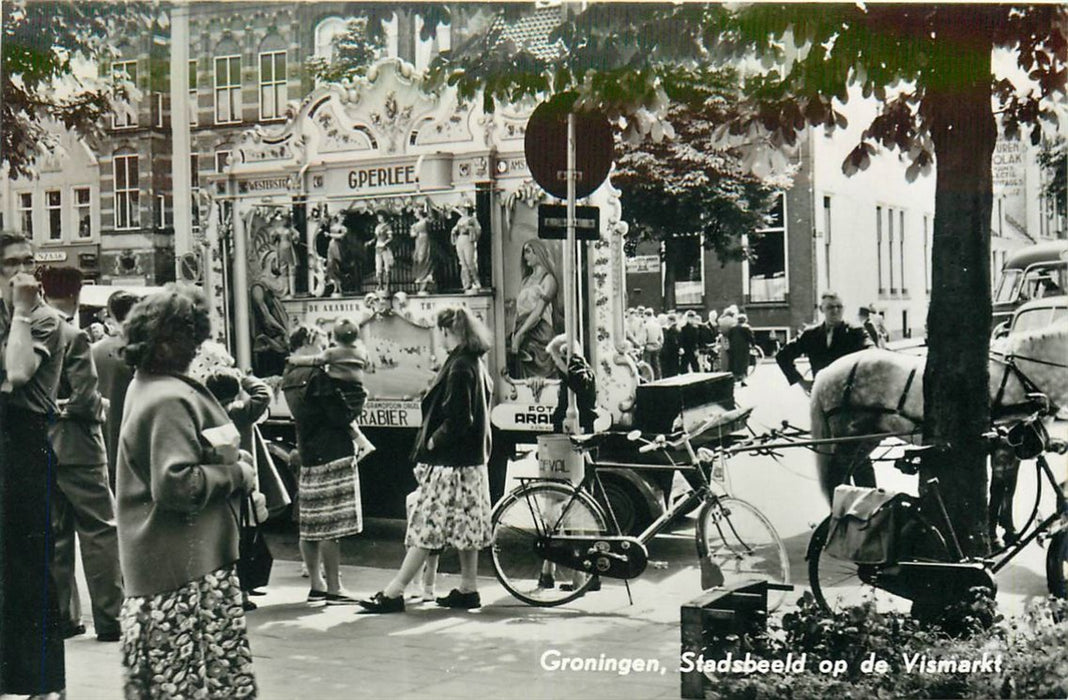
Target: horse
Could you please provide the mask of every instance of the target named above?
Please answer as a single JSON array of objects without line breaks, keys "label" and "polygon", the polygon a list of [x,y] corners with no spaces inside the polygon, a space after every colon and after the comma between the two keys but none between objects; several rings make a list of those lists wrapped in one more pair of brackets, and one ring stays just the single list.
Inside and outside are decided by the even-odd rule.
[{"label": "horse", "polygon": [[[816,376],[811,392],[810,409],[812,438],[820,440],[894,434],[906,442],[917,443],[921,437],[923,420],[923,381],[925,358],[878,349],[868,349],[839,358]],[[1059,322],[1044,329],[1009,336],[1002,347],[990,352],[989,393],[993,415],[1003,418],[1021,417],[1030,405],[1028,394],[1037,391],[1043,393],[1057,406],[1068,407],[1068,322]],[[852,477],[860,485],[874,485],[874,477],[868,457],[881,441],[877,436],[869,440],[860,440],[822,446],[817,452],[817,468],[822,491],[829,504],[835,487]],[[991,528],[995,515],[1010,519],[1001,525],[1011,531],[1011,509],[1005,508],[1003,501],[1011,498],[1015,485],[1015,471],[1002,470],[1002,483],[991,482]]]}]

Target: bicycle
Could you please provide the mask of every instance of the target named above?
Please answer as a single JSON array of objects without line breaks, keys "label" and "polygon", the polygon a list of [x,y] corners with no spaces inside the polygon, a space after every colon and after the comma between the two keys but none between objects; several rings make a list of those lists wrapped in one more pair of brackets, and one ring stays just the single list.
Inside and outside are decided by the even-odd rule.
[{"label": "bicycle", "polygon": [[[706,447],[694,448],[692,440],[710,431],[746,418],[753,409],[741,409],[710,419],[692,432],[683,431],[672,439],[660,436],[650,440],[642,437],[640,431],[572,436],[571,443],[582,455],[586,473],[579,484],[542,477],[520,477],[521,484],[499,502],[493,513],[492,561],[495,573],[503,587],[519,601],[536,606],[558,606],[574,600],[600,585],[600,578],[632,579],[642,574],[648,563],[646,544],[680,514],[702,504],[695,535],[704,588],[761,578],[769,580],[768,611],[777,608],[789,587],[789,563],[785,546],[770,522],[757,508],[729,494],[723,442],[715,451]],[[697,485],[636,537],[622,536],[597,471],[598,463],[591,453],[624,436],[628,442],[642,442],[637,453],[656,453],[664,459],[661,468],[679,469],[691,474]],[[629,466],[650,469],[649,463]]]},{"label": "bicycle", "polygon": [[[1034,430],[1026,454],[1020,454],[1022,440],[1013,441],[1013,431],[999,430],[986,436],[992,441],[1003,440],[1023,459],[1034,459],[1038,486],[1035,503],[1018,539],[1003,550],[986,557],[964,557],[956,533],[945,509],[937,477],[926,480],[927,492],[920,499],[899,493],[900,525],[895,538],[896,557],[884,564],[860,564],[830,556],[825,551],[831,527],[831,516],[824,520],[813,533],[807,553],[809,581],[817,603],[827,611],[871,601],[879,611],[913,612],[936,611],[950,602],[963,600],[970,588],[979,587],[996,593],[995,575],[1034,540],[1048,539],[1046,562],[1047,584],[1051,595],[1068,598],[1068,507],[1063,486],[1057,482],[1045,456],[1045,452],[1068,453],[1068,442],[1050,439],[1037,413],[1019,425]],[[918,474],[920,455],[933,445],[909,449],[904,456],[894,461],[894,467],[906,474]],[[1039,505],[1042,499],[1043,476],[1054,491],[1055,511],[1037,523]]]}]

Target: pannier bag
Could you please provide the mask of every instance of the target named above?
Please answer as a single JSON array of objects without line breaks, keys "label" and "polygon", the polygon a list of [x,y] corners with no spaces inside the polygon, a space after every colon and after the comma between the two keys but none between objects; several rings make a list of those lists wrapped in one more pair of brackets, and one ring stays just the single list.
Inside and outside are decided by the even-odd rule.
[{"label": "pannier bag", "polygon": [[824,551],[830,556],[860,564],[885,564],[895,561],[895,541],[902,515],[900,505],[908,495],[873,488],[841,485],[834,489],[831,520]]}]

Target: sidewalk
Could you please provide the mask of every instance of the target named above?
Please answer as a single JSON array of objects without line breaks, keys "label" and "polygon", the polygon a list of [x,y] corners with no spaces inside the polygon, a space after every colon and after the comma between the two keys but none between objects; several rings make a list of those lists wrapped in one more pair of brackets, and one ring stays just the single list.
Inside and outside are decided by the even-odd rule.
[{"label": "sidewalk", "polygon": [[[477,611],[452,611],[425,604],[410,607],[406,614],[363,615],[358,607],[306,607],[307,580],[300,577],[298,562],[278,561],[266,596],[254,598],[260,607],[249,614],[250,638],[261,699],[380,697],[397,698],[569,698],[574,697],[626,699],[679,698],[679,605],[694,597],[693,571],[681,571],[671,578],[684,577],[674,585],[633,582],[635,605],[630,606],[622,583],[606,583],[604,590],[562,608],[533,608],[517,602],[492,579],[480,580],[484,607]],[[96,642],[91,633],[67,641],[68,696],[73,700],[122,698],[120,645]],[[544,669],[567,657],[656,660],[660,667],[651,672],[576,671]],[[391,578],[393,570],[343,566],[344,585],[359,596],[379,590]],[[438,588],[443,594],[459,581],[456,575],[439,575]]]}]

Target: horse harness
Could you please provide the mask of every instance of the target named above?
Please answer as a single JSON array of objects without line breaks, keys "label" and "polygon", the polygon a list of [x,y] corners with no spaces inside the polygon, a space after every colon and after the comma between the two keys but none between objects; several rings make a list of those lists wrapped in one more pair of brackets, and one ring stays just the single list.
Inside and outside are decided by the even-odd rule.
[{"label": "horse harness", "polygon": [[[844,411],[864,411],[887,415],[898,415],[918,425],[922,423],[922,419],[907,414],[904,410],[909,393],[919,368],[915,367],[910,371],[899,399],[895,407],[879,406],[869,406],[854,404],[851,399],[860,362],[856,361],[852,367],[847,377],[843,391],[841,404],[824,412],[824,416],[828,419]],[[992,403],[992,413],[1004,415],[1015,411],[1032,409],[1031,403],[1026,401],[1020,403],[1007,405],[1002,403],[1010,376],[1015,376],[1026,393],[1045,393],[1020,368],[1015,361],[1018,356],[1009,355],[1004,360],[993,358],[1006,366],[997,392]],[[1027,357],[1019,356],[1020,359],[1046,365],[1068,369],[1068,365]]]},{"label": "horse harness", "polygon": [[824,412],[824,417],[828,419],[839,413],[847,411],[863,411],[886,415],[898,415],[918,425],[922,423],[922,419],[908,415],[904,410],[908,396],[918,371],[918,367],[913,367],[908,376],[899,399],[895,407],[881,406],[870,406],[854,404],[851,399],[860,362],[856,361],[853,365],[847,377],[842,396],[842,401],[839,405]]}]

